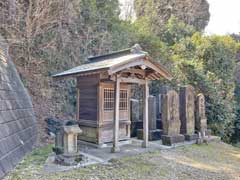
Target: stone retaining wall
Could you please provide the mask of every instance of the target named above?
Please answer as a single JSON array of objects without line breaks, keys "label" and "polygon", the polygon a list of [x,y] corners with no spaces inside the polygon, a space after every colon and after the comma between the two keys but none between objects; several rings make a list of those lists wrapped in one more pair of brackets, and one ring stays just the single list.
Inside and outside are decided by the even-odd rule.
[{"label": "stone retaining wall", "polygon": [[36,121],[31,100],[26,89],[24,87],[14,65],[11,61],[8,55],[8,47],[2,37],[0,37],[0,180],[13,168],[14,168],[27,152],[31,151],[34,144],[37,136]]}]

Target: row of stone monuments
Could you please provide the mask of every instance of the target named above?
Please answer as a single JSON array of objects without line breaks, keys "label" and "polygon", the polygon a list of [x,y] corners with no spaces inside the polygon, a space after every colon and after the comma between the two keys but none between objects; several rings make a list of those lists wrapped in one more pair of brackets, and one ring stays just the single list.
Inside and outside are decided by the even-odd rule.
[{"label": "row of stone monuments", "polygon": [[[175,143],[182,142],[185,140],[189,141],[198,139],[200,135],[201,136],[205,136],[210,134],[209,130],[207,130],[207,121],[205,113],[205,98],[203,94],[198,94],[195,98],[194,88],[189,85],[180,88],[180,95],[174,90],[167,88],[163,88],[162,92],[158,97],[152,96],[149,97],[149,140],[157,140],[161,138],[164,145],[171,145]],[[132,132],[132,136],[136,135],[140,140],[142,137],[142,130],[140,117],[139,113],[140,109],[139,101],[135,100],[131,100],[131,108]]]}]

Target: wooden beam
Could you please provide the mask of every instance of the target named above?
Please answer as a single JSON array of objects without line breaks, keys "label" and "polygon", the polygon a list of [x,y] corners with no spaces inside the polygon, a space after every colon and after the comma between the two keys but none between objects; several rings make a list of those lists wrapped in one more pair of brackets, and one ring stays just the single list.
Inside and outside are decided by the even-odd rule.
[{"label": "wooden beam", "polygon": [[96,74],[99,74],[103,72],[107,72],[107,69],[105,68],[100,70],[94,71],[95,70],[80,73],[76,73],[64,75],[57,76],[53,76],[51,77],[55,80],[60,80],[68,78],[75,78],[84,76],[88,76]]},{"label": "wooden beam", "polygon": [[128,77],[128,78],[121,77],[120,80],[120,82],[125,83],[132,83],[141,84],[145,84],[145,80],[136,78],[132,78]]},{"label": "wooden beam", "polygon": [[161,78],[159,77],[163,77],[158,73],[155,72],[148,74],[147,77],[148,78],[152,80],[157,80]]},{"label": "wooden beam", "polygon": [[143,142],[142,147],[147,148],[148,146],[149,128],[148,130],[148,105],[149,91],[149,87],[147,79],[145,82],[144,89],[144,112],[143,116],[144,114],[143,121]]},{"label": "wooden beam", "polygon": [[138,59],[138,60],[126,62],[123,63],[125,64],[118,64],[111,67],[110,68],[108,71],[109,75],[111,75],[117,72],[128,69],[132,67],[138,66],[144,64],[144,60],[142,59]]},{"label": "wooden beam", "polygon": [[77,103],[76,101],[77,104],[76,109],[77,107],[76,112],[76,120],[79,121],[80,117],[79,118],[80,112],[80,90],[77,86],[77,98],[76,96],[77,100],[76,98]]},{"label": "wooden beam", "polygon": [[157,80],[161,77],[158,75],[156,74],[158,73],[155,73],[151,75],[153,76],[155,80]]},{"label": "wooden beam", "polygon": [[[124,78],[126,77],[118,77],[118,80],[122,83],[130,83],[141,84],[145,84],[145,80],[144,79],[140,79],[131,77]],[[110,79],[113,81],[116,81],[116,76],[112,76]]]},{"label": "wooden beam", "polygon": [[150,74],[146,77],[151,80],[155,80],[155,79],[152,74]]},{"label": "wooden beam", "polygon": [[117,72],[121,71],[125,69],[128,69],[135,66],[139,66],[143,65],[153,70],[158,73],[163,77],[171,81],[172,77],[164,68],[159,65],[155,65],[157,64],[149,59],[137,59],[134,61],[125,62],[122,64],[118,64],[111,67],[110,68],[108,71],[109,75],[111,75]]},{"label": "wooden beam", "polygon": [[136,69],[132,68],[131,69],[127,69],[120,72],[125,73],[137,74],[142,75],[140,76],[145,77],[145,73],[144,70],[140,69]]},{"label": "wooden beam", "polygon": [[111,152],[116,153],[114,152],[119,152],[120,150],[118,143],[120,142],[118,142],[119,134],[119,110],[120,94],[120,84],[119,75],[116,74],[115,77],[116,81],[115,82],[115,86],[114,90],[115,95],[114,112],[114,119],[113,136],[113,146]]},{"label": "wooden beam", "polygon": [[155,64],[157,63],[149,59],[145,59],[144,62],[148,67],[152,69],[158,73],[163,77],[169,80],[173,79],[172,78],[172,75],[168,72],[162,67],[158,64],[158,65]]}]

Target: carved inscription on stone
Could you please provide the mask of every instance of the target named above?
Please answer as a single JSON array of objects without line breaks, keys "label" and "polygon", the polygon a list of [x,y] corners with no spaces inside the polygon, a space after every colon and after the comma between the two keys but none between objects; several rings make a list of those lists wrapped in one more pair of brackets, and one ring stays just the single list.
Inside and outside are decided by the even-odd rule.
[{"label": "carved inscription on stone", "polygon": [[180,111],[181,129],[181,133],[184,134],[193,134],[195,130],[195,121],[194,110],[195,106],[194,93],[194,89],[192,86],[188,85],[180,88]]},{"label": "carved inscription on stone", "polygon": [[207,122],[205,110],[205,98],[203,94],[201,93],[197,95],[196,102],[196,128],[198,131],[202,131],[207,130]]},{"label": "carved inscription on stone", "polygon": [[164,134],[172,136],[178,135],[180,132],[180,128],[179,109],[179,97],[176,91],[172,90],[168,91],[163,95],[162,113],[163,112],[162,116],[163,130]]}]

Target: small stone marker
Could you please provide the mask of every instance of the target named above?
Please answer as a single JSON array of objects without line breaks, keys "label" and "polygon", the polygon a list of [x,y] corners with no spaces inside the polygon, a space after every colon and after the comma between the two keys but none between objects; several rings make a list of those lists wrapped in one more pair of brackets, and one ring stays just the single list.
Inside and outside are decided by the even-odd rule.
[{"label": "small stone marker", "polygon": [[158,129],[157,128],[157,101],[155,96],[151,96],[150,94],[149,99],[149,111],[148,109],[149,115],[149,140],[151,141],[155,140],[159,140],[160,139],[162,134],[162,130]]},{"label": "small stone marker", "polygon": [[56,133],[55,140],[55,148],[56,148],[63,152],[64,148],[64,144],[63,139],[64,135],[63,137],[63,132],[61,128],[60,131],[59,129]]},{"label": "small stone marker", "polygon": [[205,98],[203,94],[201,93],[197,95],[196,101],[196,105],[195,122],[195,126],[197,131],[200,132],[201,132],[202,135],[207,135],[207,136],[211,134],[211,131],[207,129],[207,120],[205,110]]},{"label": "small stone marker", "polygon": [[195,132],[195,121],[194,108],[195,104],[194,95],[194,89],[192,86],[188,85],[187,86],[181,87],[180,90],[180,116],[181,124],[180,133],[184,135],[186,140],[190,141],[191,140],[196,140],[198,137],[197,133],[196,135]]},{"label": "small stone marker", "polygon": [[157,115],[157,119],[160,119],[161,117],[161,110],[162,112],[161,105],[162,101],[161,98],[162,100],[162,95],[160,94],[158,94],[157,99],[157,113],[156,111]]},{"label": "small stone marker", "polygon": [[[149,125],[149,139],[150,141],[155,140],[159,140],[161,136],[161,132],[162,132],[161,130],[157,129],[157,115],[156,110],[157,112],[156,101],[156,97],[151,95],[150,94],[148,101],[148,111],[149,115],[148,113]],[[142,139],[143,135],[143,131],[142,129],[138,129],[137,134],[138,139]]]},{"label": "small stone marker", "polygon": [[137,129],[142,129],[142,121],[140,119],[140,109],[139,100],[135,99],[130,99],[130,107],[131,123],[131,137],[136,137],[137,135]]},{"label": "small stone marker", "polygon": [[180,128],[181,124],[179,114],[179,97],[176,91],[174,90],[170,90],[163,94],[162,102],[163,100],[162,107],[162,114],[163,132],[162,139],[162,143],[165,145],[171,145],[175,143],[182,142],[185,140],[184,136],[180,134]]},{"label": "small stone marker", "polygon": [[156,118],[157,120],[156,113],[156,97],[151,95],[150,95],[148,100],[149,108],[148,113],[149,111],[149,117],[148,115],[149,123],[149,129],[151,130],[155,130],[156,128]]},{"label": "small stone marker", "polygon": [[162,114],[162,94],[158,94],[157,99],[157,129],[162,129],[162,125],[161,121],[162,117],[161,118]]}]

